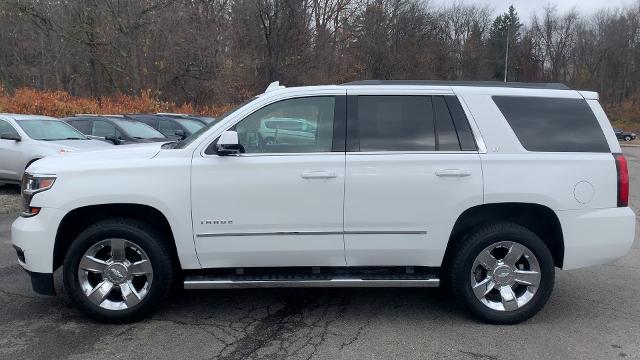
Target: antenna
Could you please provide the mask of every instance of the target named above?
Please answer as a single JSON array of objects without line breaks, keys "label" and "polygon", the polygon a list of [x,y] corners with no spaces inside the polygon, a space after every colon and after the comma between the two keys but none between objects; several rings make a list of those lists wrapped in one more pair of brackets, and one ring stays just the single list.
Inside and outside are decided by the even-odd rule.
[{"label": "antenna", "polygon": [[510,33],[510,23],[509,26],[507,28],[507,34],[506,47],[505,60],[504,79],[505,84],[507,81],[508,66],[509,54]]}]

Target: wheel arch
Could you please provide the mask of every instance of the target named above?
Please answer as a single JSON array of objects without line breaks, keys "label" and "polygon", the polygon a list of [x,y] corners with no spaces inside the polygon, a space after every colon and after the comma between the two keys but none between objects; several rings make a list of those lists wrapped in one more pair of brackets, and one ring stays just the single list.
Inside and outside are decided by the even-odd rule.
[{"label": "wheel arch", "polygon": [[35,156],[28,161],[25,166],[23,170],[24,171],[32,164],[37,161],[42,159],[44,157],[39,155],[37,156]]},{"label": "wheel arch", "polygon": [[119,203],[115,204],[107,204],[91,205],[79,207],[68,212],[61,221],[57,231],[54,245],[53,268],[54,270],[60,267],[63,262],[68,249],[72,242],[83,230],[99,221],[110,218],[130,218],[142,221],[158,229],[163,236],[169,247],[173,259],[178,263],[178,256],[172,228],[167,218],[160,210],[148,205],[133,203]]},{"label": "wheel arch", "polygon": [[498,222],[512,222],[525,227],[532,231],[542,239],[551,252],[556,267],[562,268],[564,257],[564,241],[562,229],[559,219],[553,210],[546,206],[534,203],[506,202],[508,203],[495,203],[476,205],[464,211],[458,218],[453,226],[444,256],[443,264],[447,263],[455,251],[456,245],[465,240],[464,235],[480,225]]}]

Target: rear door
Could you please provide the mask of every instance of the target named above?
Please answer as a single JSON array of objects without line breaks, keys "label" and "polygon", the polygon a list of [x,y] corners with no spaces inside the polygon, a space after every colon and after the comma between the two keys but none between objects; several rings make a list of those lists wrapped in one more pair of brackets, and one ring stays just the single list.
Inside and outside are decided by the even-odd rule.
[{"label": "rear door", "polygon": [[416,91],[393,94],[377,91],[355,89],[348,92],[348,110],[345,201],[345,247],[347,264],[351,266],[392,266],[397,265],[440,266],[449,236],[457,217],[466,209],[482,202],[482,172],[477,147],[464,111],[456,97],[448,92]]}]

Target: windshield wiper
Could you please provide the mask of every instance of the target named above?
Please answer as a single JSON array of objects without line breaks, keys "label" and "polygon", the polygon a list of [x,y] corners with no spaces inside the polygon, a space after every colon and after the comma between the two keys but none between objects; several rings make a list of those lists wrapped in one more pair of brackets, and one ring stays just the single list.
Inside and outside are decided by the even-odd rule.
[{"label": "windshield wiper", "polygon": [[68,137],[67,138],[49,139],[38,139],[41,141],[53,141],[70,140],[85,140],[86,138]]}]

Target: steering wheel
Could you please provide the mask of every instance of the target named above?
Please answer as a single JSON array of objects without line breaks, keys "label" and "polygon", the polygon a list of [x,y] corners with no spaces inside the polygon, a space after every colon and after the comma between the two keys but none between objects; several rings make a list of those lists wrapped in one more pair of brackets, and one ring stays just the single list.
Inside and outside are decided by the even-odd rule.
[{"label": "steering wheel", "polygon": [[259,131],[253,130],[248,130],[244,132],[244,139],[246,143],[243,145],[247,151],[254,152],[263,152],[265,147],[266,143]]}]

